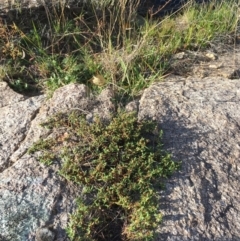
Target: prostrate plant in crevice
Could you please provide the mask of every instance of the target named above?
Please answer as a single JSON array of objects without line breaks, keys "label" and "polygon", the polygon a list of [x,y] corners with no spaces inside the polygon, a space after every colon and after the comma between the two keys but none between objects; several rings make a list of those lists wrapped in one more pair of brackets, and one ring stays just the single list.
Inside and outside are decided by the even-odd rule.
[{"label": "prostrate plant in crevice", "polygon": [[155,231],[161,220],[161,213],[159,213],[158,199],[156,187],[160,188],[163,184],[163,180],[174,172],[179,167],[179,163],[172,161],[169,154],[162,152],[161,133],[153,122],[147,121],[143,121],[139,122],[135,113],[118,112],[108,124],[104,123],[98,118],[91,124],[87,122],[85,117],[76,113],[68,115],[59,114],[44,124],[50,128],[67,127],[66,138],[57,138],[57,140],[64,139],[62,143],[53,141],[51,146],[41,141],[41,146],[37,142],[30,152],[44,148],[51,153],[55,152],[58,157],[63,161],[60,174],[68,180],[80,185],[84,190],[83,196],[79,197],[77,210],[71,215],[67,231],[70,238],[75,241],[100,240],[153,240]]}]

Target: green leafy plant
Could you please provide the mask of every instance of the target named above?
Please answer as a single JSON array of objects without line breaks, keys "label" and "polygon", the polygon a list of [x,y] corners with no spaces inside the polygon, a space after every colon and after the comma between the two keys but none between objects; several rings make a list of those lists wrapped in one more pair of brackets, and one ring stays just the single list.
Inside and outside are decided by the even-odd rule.
[{"label": "green leafy plant", "polygon": [[[161,214],[159,212],[157,191],[154,189],[162,187],[164,179],[170,176],[179,167],[179,163],[172,161],[170,155],[163,152],[161,141],[161,133],[158,129],[155,123],[148,121],[138,121],[135,113],[118,112],[109,123],[104,123],[98,118],[91,124],[87,122],[85,116],[79,115],[75,112],[68,115],[60,114],[43,124],[49,128],[67,127],[67,138],[64,139],[65,144],[48,140],[35,144],[31,151],[49,148],[49,152],[53,153],[62,148],[62,151],[56,154],[63,161],[61,169],[59,173],[68,180],[80,185],[84,188],[83,196],[78,199],[76,212],[71,215],[67,231],[70,238],[75,241],[98,240],[153,240],[155,231],[161,220]],[[74,133],[74,138],[71,137],[70,133]]]}]

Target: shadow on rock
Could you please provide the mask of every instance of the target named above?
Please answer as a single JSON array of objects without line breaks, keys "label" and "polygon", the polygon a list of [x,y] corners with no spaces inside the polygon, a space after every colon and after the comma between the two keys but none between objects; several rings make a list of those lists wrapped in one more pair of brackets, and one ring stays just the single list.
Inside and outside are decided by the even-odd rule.
[{"label": "shadow on rock", "polygon": [[[186,82],[177,81],[175,77],[175,83],[171,80],[153,85],[145,91],[140,101],[139,110],[139,118],[156,120],[163,131],[163,137],[164,149],[171,154],[174,160],[182,162],[181,170],[166,181],[166,189],[160,192],[161,196],[161,206],[160,210],[163,214],[163,222],[159,229],[159,236],[157,240],[172,241],[209,240],[239,240],[239,234],[240,226],[235,224],[240,221],[237,214],[239,199],[239,171],[236,163],[239,159],[240,154],[238,144],[240,137],[237,133],[233,134],[233,130],[237,131],[238,123],[231,118],[238,120],[236,112],[238,108],[239,96],[236,91],[237,82],[230,82],[219,78],[217,82],[211,78],[199,80],[193,78]],[[235,97],[229,101],[223,101],[226,95]]]}]

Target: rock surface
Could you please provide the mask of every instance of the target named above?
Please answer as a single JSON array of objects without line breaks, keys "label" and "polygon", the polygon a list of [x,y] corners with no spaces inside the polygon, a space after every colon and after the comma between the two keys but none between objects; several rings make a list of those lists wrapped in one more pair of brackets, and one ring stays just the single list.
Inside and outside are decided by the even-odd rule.
[{"label": "rock surface", "polygon": [[29,128],[30,128],[32,120],[34,119],[43,101],[43,96],[39,96],[26,99],[21,95],[16,93],[9,88],[6,83],[0,81],[0,94],[1,98],[0,103],[0,161],[0,171],[10,165],[10,158],[11,154],[15,152],[18,148],[20,144],[26,137]]},{"label": "rock surface", "polygon": [[[26,98],[14,92],[3,83],[1,83],[0,88],[0,144],[0,224],[1,230],[0,241],[30,241],[35,240],[40,241],[53,240],[53,233],[55,233],[55,240],[67,240],[65,230],[69,214],[73,209],[75,204],[74,200],[80,194],[80,190],[65,181],[56,173],[58,169],[56,165],[49,168],[43,165],[33,157],[26,153],[28,149],[33,143],[41,138],[47,138],[51,133],[40,125],[47,117],[52,115],[56,112],[74,109],[88,113],[89,121],[96,114],[104,118],[108,118],[114,107],[111,102],[112,92],[108,89],[104,90],[101,95],[96,98],[90,98],[87,86],[72,84],[64,87],[57,90],[51,99],[47,100],[42,96]],[[48,232],[45,230],[51,227]]]},{"label": "rock surface", "polygon": [[[228,52],[221,55],[214,52],[217,57],[207,59],[199,55],[195,59],[193,68],[186,72],[186,76],[170,76],[163,82],[155,83],[144,91],[140,99],[127,105],[127,110],[137,110],[139,119],[148,119],[157,120],[164,133],[163,143],[166,150],[172,154],[174,159],[182,161],[182,169],[166,182],[166,189],[161,192],[161,211],[164,215],[163,222],[159,229],[158,241],[240,241],[240,168],[239,164],[240,156],[240,80],[237,74],[240,58],[237,48],[234,53]],[[69,215],[75,208],[75,198],[81,194],[81,190],[72,184],[67,182],[57,174],[58,168],[57,164],[47,167],[37,161],[35,155],[28,155],[27,150],[33,143],[41,138],[46,138],[54,134],[39,125],[47,119],[46,118],[59,111],[76,110],[86,113],[88,121],[92,121],[96,114],[107,119],[114,110],[112,99],[114,95],[110,88],[105,90],[97,97],[91,97],[89,91],[85,85],[71,84],[57,90],[50,100],[43,96],[25,97],[12,91],[5,82],[0,82],[0,225],[1,229],[0,241],[68,240],[64,229],[67,223]],[[208,77],[200,76],[194,76],[194,68],[214,64],[219,65],[219,60],[224,62],[219,69],[207,68]],[[188,60],[190,54],[186,53],[175,56],[179,62]],[[173,70],[178,68],[173,61]],[[207,54],[208,58],[215,54]]]},{"label": "rock surface", "polygon": [[182,170],[169,180],[166,185],[166,191],[162,192],[161,211],[164,215],[163,223],[160,229],[159,241],[182,241],[193,240],[206,241],[215,240],[219,241],[240,240],[240,160],[240,79],[231,80],[219,77],[213,78],[191,78],[175,77],[167,82],[156,84],[145,90],[139,104],[139,119],[153,119],[157,120],[164,132],[163,142],[166,149],[177,160],[182,160]]}]

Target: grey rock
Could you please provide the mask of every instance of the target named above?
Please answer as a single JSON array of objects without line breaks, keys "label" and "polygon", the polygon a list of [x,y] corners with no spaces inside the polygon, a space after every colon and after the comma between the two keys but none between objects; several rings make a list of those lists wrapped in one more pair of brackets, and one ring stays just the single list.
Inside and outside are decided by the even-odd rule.
[{"label": "grey rock", "polygon": [[[40,237],[44,233],[41,227],[47,227],[51,225],[53,234],[57,240],[67,240],[65,230],[70,213],[74,210],[76,197],[81,195],[81,189],[75,186],[71,183],[67,183],[64,179],[57,174],[59,168],[58,164],[47,167],[35,160],[38,155],[30,155],[26,152],[33,143],[41,138],[48,138],[55,134],[40,126],[47,118],[58,112],[63,112],[75,110],[92,113],[93,117],[97,115],[104,119],[108,118],[113,110],[114,106],[111,102],[112,93],[111,89],[106,89],[97,97],[90,96],[90,92],[85,85],[71,84],[70,85],[60,88],[55,92],[52,98],[47,100],[44,96],[40,96],[28,98],[15,94],[19,102],[7,104],[3,97],[3,104],[0,97],[0,106],[5,106],[0,109],[0,126],[2,131],[0,137],[2,145],[0,149],[1,156],[0,171],[0,223],[1,229],[0,240],[9,241],[32,241]],[[10,89],[3,85],[6,91],[0,90],[0,93],[9,94],[14,94]],[[49,233],[49,240],[54,236]]]},{"label": "grey rock", "polygon": [[153,119],[158,122],[164,133],[163,138],[164,148],[173,155],[174,160],[182,160],[182,169],[166,182],[166,190],[161,192],[161,211],[164,216],[162,224],[159,228],[158,241],[188,241],[192,240],[207,241],[213,240],[222,241],[240,241],[240,235],[240,184],[240,134],[239,130],[240,124],[240,83],[239,79],[231,80],[219,77],[201,79],[192,77],[186,78],[174,76],[161,83],[155,84],[145,90],[140,101],[139,110],[139,119]]},{"label": "grey rock", "polygon": [[13,153],[17,150],[20,144],[26,137],[29,130],[31,126],[31,122],[35,117],[43,101],[43,96],[38,96],[30,98],[25,98],[19,94],[16,93],[9,88],[6,83],[0,81],[0,171],[2,170],[11,164],[10,158]]},{"label": "grey rock", "polygon": [[139,101],[135,100],[130,102],[126,105],[125,110],[128,112],[137,112],[138,111]]},{"label": "grey rock", "polygon": [[5,82],[1,82],[0,80],[0,97],[1,95],[0,108],[1,108],[8,105],[12,104],[17,103],[24,100],[25,99],[23,95],[18,94],[15,92],[10,88],[9,88],[7,83]]},{"label": "grey rock", "polygon": [[36,232],[36,241],[53,241],[54,239],[54,233],[50,230],[47,228],[39,228]]}]

